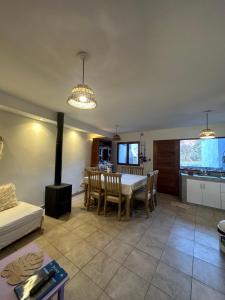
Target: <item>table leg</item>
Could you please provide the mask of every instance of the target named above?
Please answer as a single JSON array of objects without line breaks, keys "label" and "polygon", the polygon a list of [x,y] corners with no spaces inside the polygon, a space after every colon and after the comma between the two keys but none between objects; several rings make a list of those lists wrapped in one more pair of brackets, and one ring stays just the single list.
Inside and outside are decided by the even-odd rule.
[{"label": "table leg", "polygon": [[64,300],[64,284],[63,287],[62,285],[58,291],[58,298],[56,299],[60,300]]},{"label": "table leg", "polygon": [[129,220],[130,218],[130,210],[131,196],[127,195],[126,198],[126,220]]}]

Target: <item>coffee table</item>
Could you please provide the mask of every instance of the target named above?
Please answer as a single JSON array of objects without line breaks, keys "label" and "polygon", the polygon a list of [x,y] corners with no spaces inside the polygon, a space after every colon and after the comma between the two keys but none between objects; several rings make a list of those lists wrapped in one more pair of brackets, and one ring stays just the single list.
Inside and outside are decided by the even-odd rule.
[{"label": "coffee table", "polygon": [[[8,256],[1,260],[0,261],[0,272],[7,264],[21,256],[30,252],[35,252],[42,251],[36,244],[32,243],[31,243]],[[7,279],[0,276],[0,299],[9,300],[16,300],[17,298],[14,292],[14,286],[7,284],[6,280]],[[47,300],[57,293],[58,293],[58,300],[63,300],[64,298],[64,287],[66,283],[69,279],[69,276],[68,276],[61,282],[45,296],[42,300]],[[53,259],[48,256],[48,255],[44,253],[44,259],[43,264],[41,268],[46,265],[53,260]]]}]

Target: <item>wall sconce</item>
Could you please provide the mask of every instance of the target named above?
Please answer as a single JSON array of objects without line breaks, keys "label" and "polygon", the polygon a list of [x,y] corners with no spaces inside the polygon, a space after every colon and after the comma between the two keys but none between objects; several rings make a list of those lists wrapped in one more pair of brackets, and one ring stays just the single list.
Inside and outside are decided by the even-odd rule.
[{"label": "wall sconce", "polygon": [[2,136],[0,136],[0,160],[2,157],[4,144],[4,140]]}]

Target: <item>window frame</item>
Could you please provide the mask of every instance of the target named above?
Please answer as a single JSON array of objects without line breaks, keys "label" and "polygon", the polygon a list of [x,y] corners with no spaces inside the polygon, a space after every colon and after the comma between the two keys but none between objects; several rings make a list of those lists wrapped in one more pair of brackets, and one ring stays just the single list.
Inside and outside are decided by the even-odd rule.
[{"label": "window frame", "polygon": [[[133,141],[131,142],[121,142],[117,143],[117,165],[123,165],[136,166],[140,166],[140,142],[138,141]],[[132,144],[138,144],[138,163],[136,164],[130,164],[129,161],[129,145]],[[126,162],[127,163],[120,163],[119,160],[119,145],[121,144],[125,144],[127,145]]]}]

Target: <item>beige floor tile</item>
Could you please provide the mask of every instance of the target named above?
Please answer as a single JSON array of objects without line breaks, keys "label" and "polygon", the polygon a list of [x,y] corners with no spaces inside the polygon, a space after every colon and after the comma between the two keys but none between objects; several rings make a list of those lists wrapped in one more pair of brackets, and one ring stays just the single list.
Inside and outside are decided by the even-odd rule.
[{"label": "beige floor tile", "polygon": [[152,285],[151,285],[145,297],[145,300],[172,300],[172,298],[168,295],[156,287]]},{"label": "beige floor tile", "polygon": [[119,300],[144,300],[144,298],[148,288],[148,283],[135,274],[124,267],[121,267],[114,277],[113,278],[107,287],[105,291],[112,299]]},{"label": "beige floor tile", "polygon": [[73,234],[81,238],[86,238],[92,234],[96,231],[97,231],[97,227],[94,226],[87,223],[84,224],[76,228],[72,231]]},{"label": "beige floor tile", "polygon": [[189,227],[178,225],[174,225],[171,230],[171,233],[175,234],[179,236],[184,237],[191,240],[194,240],[195,234],[195,233],[194,229],[189,228]]},{"label": "beige floor tile", "polygon": [[223,294],[205,285],[194,279],[193,278],[192,285],[192,293],[191,300],[208,300],[206,299],[213,300],[224,300],[225,298],[225,294]]},{"label": "beige floor tile", "polygon": [[71,279],[65,288],[65,300],[97,300],[102,292],[102,290],[88,277],[81,271]]},{"label": "beige floor tile", "polygon": [[119,239],[126,243],[127,243],[133,246],[136,246],[140,239],[141,239],[142,233],[140,235],[140,232],[129,228],[128,228],[124,230],[116,237]]},{"label": "beige floor tile", "polygon": [[137,249],[134,249],[128,257],[124,263],[124,266],[128,268],[131,271],[135,273],[141,277],[148,282],[150,282],[158,264],[159,260]]},{"label": "beige floor tile", "polygon": [[45,234],[44,235],[44,236],[49,242],[53,242],[59,238],[66,235],[68,232],[68,230],[67,230],[61,226],[55,226],[54,228],[49,231]]},{"label": "beige floor tile", "polygon": [[167,243],[168,246],[175,248],[175,249],[185,253],[186,254],[193,256],[194,250],[194,241],[190,240],[180,236],[174,235],[176,234],[171,234]]},{"label": "beige floor tile", "polygon": [[152,282],[152,284],[160,289],[170,296],[172,298],[179,300],[188,300],[190,299],[191,291],[191,277],[161,262],[160,262],[154,275]]},{"label": "beige floor tile", "polygon": [[194,251],[194,255],[195,257],[207,262],[221,268],[224,268],[225,270],[225,254],[220,251],[207,246],[196,243],[195,244]]},{"label": "beige floor tile", "polygon": [[60,258],[62,255],[62,253],[58,251],[55,247],[49,244],[50,245],[42,247],[43,251],[48,254],[51,258],[56,260]]},{"label": "beige floor tile", "polygon": [[112,298],[111,298],[104,292],[103,292],[98,299],[99,300],[112,300]]},{"label": "beige floor tile", "polygon": [[59,251],[63,253],[64,256],[67,252],[68,252],[72,250],[81,240],[82,239],[69,232],[62,236],[51,242]]},{"label": "beige floor tile", "polygon": [[72,264],[72,262],[65,257],[63,256],[61,256],[57,261],[62,268],[64,268],[64,269],[68,274],[71,280],[79,271],[79,270],[76,266]]},{"label": "beige floor tile", "polygon": [[201,232],[197,231],[195,231],[195,242],[199,243],[200,244],[204,245],[208,247],[214,248],[214,249],[218,250],[220,249],[219,240],[219,235],[215,234],[214,235]]},{"label": "beige floor tile", "polygon": [[115,273],[120,266],[121,265],[107,255],[102,252],[100,252],[81,270],[99,286],[103,289],[104,289]]},{"label": "beige floor tile", "polygon": [[165,244],[161,243],[156,236],[156,239],[155,237],[148,234],[145,234],[141,239],[139,243],[138,243],[136,247],[140,250],[158,259],[160,259],[161,256],[165,247]]},{"label": "beige floor tile", "polygon": [[106,247],[106,246],[113,238],[113,237],[103,232],[104,231],[97,230],[89,236],[86,240],[89,243],[98,249],[102,250],[102,249]]},{"label": "beige floor tile", "polygon": [[79,268],[81,268],[89,262],[99,251],[94,247],[85,241],[82,241],[78,243],[77,244],[72,250],[65,254],[66,257]]},{"label": "beige floor tile", "polygon": [[123,263],[124,261],[131,252],[133,248],[134,247],[130,245],[125,243],[117,239],[113,239],[102,251],[112,257],[120,263]]},{"label": "beige floor tile", "polygon": [[193,277],[198,280],[214,289],[215,289],[225,294],[225,269],[219,268],[206,262],[196,258],[194,258],[193,269]]},{"label": "beige floor tile", "polygon": [[193,256],[188,255],[182,252],[168,246],[165,249],[161,258],[161,261],[172,267],[173,267],[186,274],[192,276],[192,272]]}]

